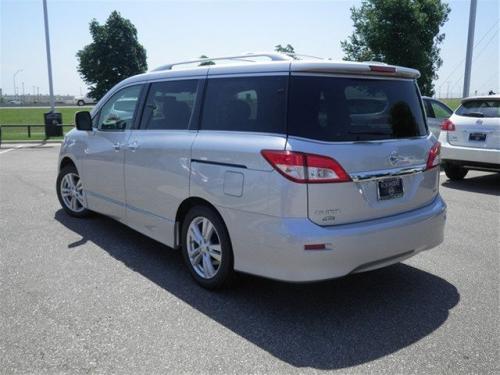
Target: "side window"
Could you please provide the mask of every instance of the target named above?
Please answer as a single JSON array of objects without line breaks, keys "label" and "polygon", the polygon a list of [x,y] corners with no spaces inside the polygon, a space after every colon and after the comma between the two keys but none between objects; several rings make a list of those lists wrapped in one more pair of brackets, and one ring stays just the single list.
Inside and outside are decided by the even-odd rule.
[{"label": "side window", "polygon": [[287,76],[261,76],[259,77],[213,78],[208,80],[207,84],[201,129],[210,130],[248,131],[252,132],[285,133],[285,107],[287,80]]},{"label": "side window", "polygon": [[178,129],[188,129],[190,120],[195,104],[197,94],[198,80],[181,80],[177,81],[169,81],[153,83],[150,88],[144,109],[141,124],[141,129],[169,130]]},{"label": "side window", "polygon": [[436,117],[432,106],[430,101],[424,99],[424,106],[427,117],[428,118],[434,118]]},{"label": "side window", "polygon": [[445,119],[450,117],[452,113],[448,108],[444,106],[440,103],[432,100],[431,104],[433,111],[435,115],[438,119]]},{"label": "side window", "polygon": [[133,126],[134,113],[138,102],[142,87],[142,85],[137,85],[122,89],[112,96],[102,108],[101,107],[98,123],[98,129],[104,131],[115,131],[129,129]]}]

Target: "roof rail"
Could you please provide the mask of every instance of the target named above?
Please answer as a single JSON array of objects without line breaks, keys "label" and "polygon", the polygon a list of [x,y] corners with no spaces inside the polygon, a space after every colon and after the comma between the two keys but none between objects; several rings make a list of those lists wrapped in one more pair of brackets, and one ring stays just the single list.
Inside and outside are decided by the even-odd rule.
[{"label": "roof rail", "polygon": [[210,58],[206,58],[191,60],[173,63],[164,65],[152,70],[154,72],[158,71],[171,70],[174,66],[188,64],[206,62],[210,61],[225,60],[235,60],[249,62],[256,62],[250,58],[259,57],[268,57],[272,61],[286,61],[293,60],[293,57],[286,54],[278,53],[250,53],[246,54],[233,56],[220,57]]}]

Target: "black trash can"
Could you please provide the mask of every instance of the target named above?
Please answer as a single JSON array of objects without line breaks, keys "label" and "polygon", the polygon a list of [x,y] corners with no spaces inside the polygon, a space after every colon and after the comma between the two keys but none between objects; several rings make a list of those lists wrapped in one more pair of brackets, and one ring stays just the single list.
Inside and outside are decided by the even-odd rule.
[{"label": "black trash can", "polygon": [[63,136],[62,118],[62,114],[57,112],[47,112],[49,113],[44,113],[44,117],[45,131],[46,138],[55,137],[59,137]]}]

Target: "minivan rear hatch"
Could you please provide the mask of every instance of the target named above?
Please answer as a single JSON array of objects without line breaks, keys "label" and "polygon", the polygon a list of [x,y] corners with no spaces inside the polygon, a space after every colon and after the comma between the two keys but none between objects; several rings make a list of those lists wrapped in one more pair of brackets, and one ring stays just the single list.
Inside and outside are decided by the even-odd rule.
[{"label": "minivan rear hatch", "polygon": [[288,130],[287,151],[326,156],[334,160],[346,171],[350,178],[348,182],[308,183],[308,217],[318,225],[332,225],[356,222],[393,215],[419,208],[430,203],[438,193],[439,168],[435,166],[439,160],[438,156],[431,166],[427,166],[431,149],[436,152],[436,139],[428,134],[419,92],[414,79],[384,76],[315,74],[294,72],[290,78],[288,113]]}]

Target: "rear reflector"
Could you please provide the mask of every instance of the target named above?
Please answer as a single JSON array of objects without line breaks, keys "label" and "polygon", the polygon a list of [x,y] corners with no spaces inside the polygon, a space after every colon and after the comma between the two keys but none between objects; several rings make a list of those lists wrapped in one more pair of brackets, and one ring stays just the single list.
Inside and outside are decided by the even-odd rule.
[{"label": "rear reflector", "polygon": [[261,153],[266,160],[280,173],[289,180],[299,183],[334,183],[352,181],[347,173],[337,161],[329,157],[318,155],[298,152],[279,150],[262,150]]},{"label": "rear reflector", "polygon": [[326,245],[324,244],[306,244],[308,245],[304,245],[304,249],[307,250],[324,250],[326,249]]},{"label": "rear reflector", "polygon": [[390,73],[394,73],[396,72],[396,68],[394,67],[378,65],[370,65],[369,67],[372,72]]},{"label": "rear reflector", "polygon": [[441,130],[446,131],[455,131],[455,125],[451,120],[447,119],[445,119],[441,124]]},{"label": "rear reflector", "polygon": [[440,142],[436,142],[432,147],[429,153],[426,165],[426,168],[429,169],[438,166],[440,163],[440,146],[441,146]]}]

